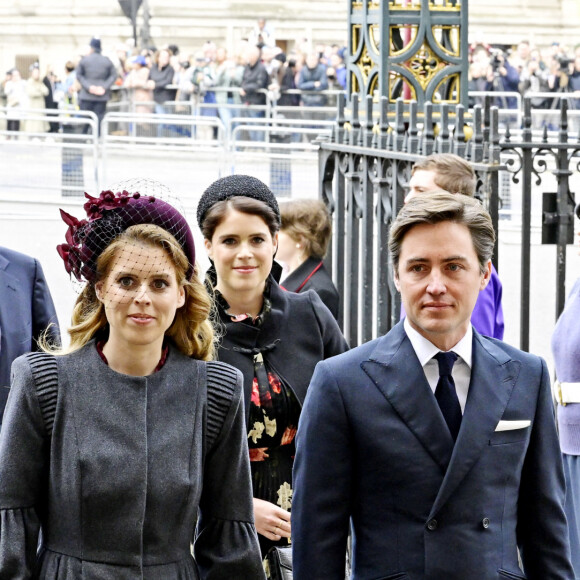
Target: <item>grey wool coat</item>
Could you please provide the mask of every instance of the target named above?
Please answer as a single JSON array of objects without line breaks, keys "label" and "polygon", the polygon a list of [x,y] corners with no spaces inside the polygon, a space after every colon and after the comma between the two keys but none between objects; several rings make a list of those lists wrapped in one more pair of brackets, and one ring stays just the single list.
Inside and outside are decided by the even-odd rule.
[{"label": "grey wool coat", "polygon": [[[143,378],[119,374],[108,367],[92,342],[75,353],[54,358],[58,371],[58,394],[51,437],[41,410],[42,392],[36,388],[31,371],[32,354],[18,358],[13,365],[13,378],[0,439],[0,579],[91,580],[190,580],[261,579],[263,575],[253,518],[250,475],[240,373],[222,363],[207,363],[188,358],[171,345],[167,361],[159,371]],[[38,530],[42,527],[42,545],[37,555]],[[211,449],[207,449],[209,432],[213,433]]]}]

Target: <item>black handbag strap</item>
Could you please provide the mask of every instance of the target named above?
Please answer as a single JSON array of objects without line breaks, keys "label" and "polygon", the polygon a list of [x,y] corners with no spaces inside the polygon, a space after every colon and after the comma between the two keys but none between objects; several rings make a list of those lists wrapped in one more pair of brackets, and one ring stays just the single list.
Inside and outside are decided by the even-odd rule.
[{"label": "black handbag strap", "polygon": [[58,375],[57,364],[55,356],[44,352],[34,352],[26,355],[30,365],[39,404],[48,439],[51,438],[55,418],[58,393]]}]

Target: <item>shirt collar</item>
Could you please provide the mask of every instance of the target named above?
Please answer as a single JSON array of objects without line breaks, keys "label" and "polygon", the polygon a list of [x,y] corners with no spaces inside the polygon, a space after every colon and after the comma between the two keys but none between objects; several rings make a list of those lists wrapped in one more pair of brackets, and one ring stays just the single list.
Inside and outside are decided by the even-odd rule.
[{"label": "shirt collar", "polygon": [[264,298],[262,308],[259,314],[254,319],[249,313],[234,315],[229,312],[230,305],[218,289],[214,289],[214,298],[220,312],[224,314],[227,318],[233,322],[242,322],[256,326],[262,326],[264,320],[272,310],[272,305],[270,297],[270,287],[271,289],[270,279],[267,278],[264,293]]},{"label": "shirt collar", "polygon": [[[404,322],[404,328],[422,367],[433,358],[434,355],[441,350],[433,344],[412,327],[406,316]],[[471,369],[472,363],[472,344],[473,330],[470,322],[466,333],[460,341],[450,350],[456,353]]]}]

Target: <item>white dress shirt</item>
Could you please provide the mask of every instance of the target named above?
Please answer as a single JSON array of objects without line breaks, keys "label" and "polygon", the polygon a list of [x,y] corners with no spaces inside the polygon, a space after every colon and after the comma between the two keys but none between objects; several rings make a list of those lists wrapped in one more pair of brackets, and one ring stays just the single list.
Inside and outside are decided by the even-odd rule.
[{"label": "white dress shirt", "polygon": [[[464,337],[449,351],[457,354],[458,358],[453,367],[452,374],[462,413],[464,412],[470,382],[472,362],[472,342],[473,332],[471,322]],[[408,317],[404,318],[404,328],[422,367],[430,387],[434,394],[439,378],[439,369],[437,360],[433,358],[440,350],[415,330],[408,321]]]}]

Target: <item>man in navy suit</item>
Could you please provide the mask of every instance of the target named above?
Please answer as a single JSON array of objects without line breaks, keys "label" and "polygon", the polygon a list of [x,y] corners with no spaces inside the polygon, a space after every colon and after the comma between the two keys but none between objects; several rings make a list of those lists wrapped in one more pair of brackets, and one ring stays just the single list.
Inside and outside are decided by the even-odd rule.
[{"label": "man in navy suit", "polygon": [[[0,387],[9,387],[11,366],[14,359],[27,352],[38,350],[37,341],[48,328],[48,339],[60,344],[60,336],[57,317],[52,299],[41,266],[36,259],[0,246]],[[8,392],[8,388],[0,388],[0,426]]]},{"label": "man in navy suit", "polygon": [[404,206],[391,227],[389,244],[397,286],[407,314],[387,335],[317,365],[302,411],[298,430],[292,510],[294,578],[300,580],[344,579],[347,537],[352,523],[353,578],[357,580],[495,580],[500,579],[573,580],[566,519],[563,511],[564,483],[547,368],[542,359],[476,333],[469,320],[478,295],[489,281],[495,235],[490,217],[475,199],[440,192],[417,196]]}]

